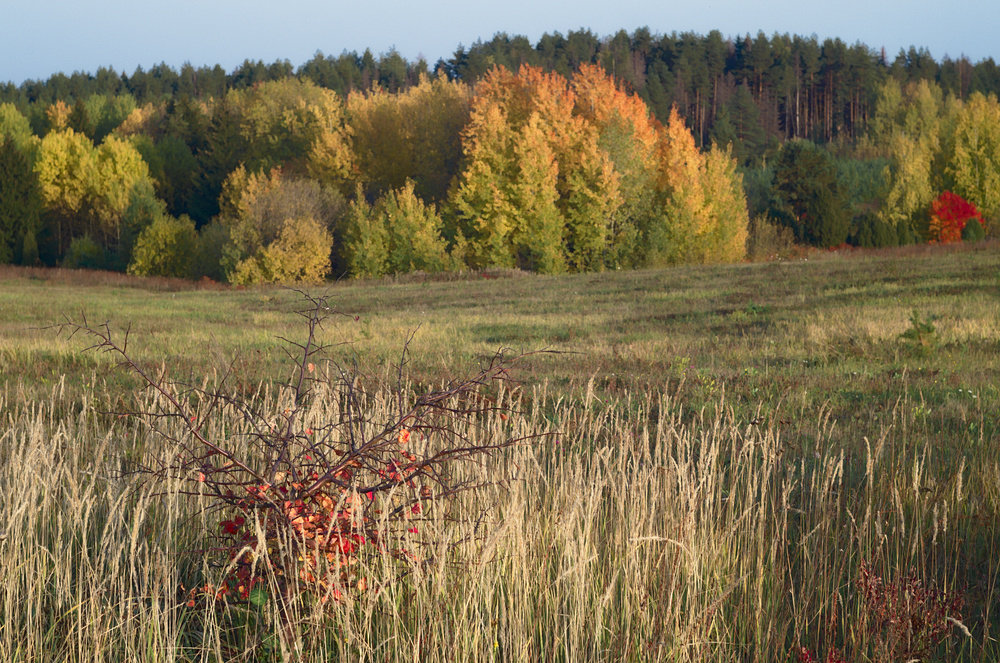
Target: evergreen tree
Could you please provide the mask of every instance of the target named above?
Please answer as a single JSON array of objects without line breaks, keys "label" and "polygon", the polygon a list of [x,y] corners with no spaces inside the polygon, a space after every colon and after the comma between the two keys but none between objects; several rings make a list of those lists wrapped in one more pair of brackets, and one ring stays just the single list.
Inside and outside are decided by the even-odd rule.
[{"label": "evergreen tree", "polygon": [[42,206],[38,181],[27,156],[10,137],[1,137],[0,142],[0,263],[18,262],[24,264],[32,264],[38,259],[35,235],[39,227]]},{"label": "evergreen tree", "polygon": [[828,152],[806,141],[797,140],[784,144],[776,163],[772,193],[771,216],[794,231],[797,241],[822,247],[836,246],[845,242],[849,231],[850,217],[848,205],[838,181],[836,167]]}]

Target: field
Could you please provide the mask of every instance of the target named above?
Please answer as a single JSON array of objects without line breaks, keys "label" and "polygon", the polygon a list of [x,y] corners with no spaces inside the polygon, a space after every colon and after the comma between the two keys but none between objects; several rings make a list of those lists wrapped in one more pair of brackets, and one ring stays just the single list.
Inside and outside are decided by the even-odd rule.
[{"label": "field", "polygon": [[[278,338],[303,339],[302,294],[285,289],[232,289],[167,280],[145,281],[101,273],[0,268],[0,575],[0,661],[422,660],[801,661],[806,647],[817,661],[923,660],[1000,661],[1000,531],[1000,247],[995,242],[955,248],[926,247],[879,253],[818,253],[796,261],[546,277],[510,272],[335,283],[309,292],[328,296],[340,312],[322,328],[320,340],[333,344],[320,372],[349,366],[369,388],[371,417],[389,417],[400,357],[407,346],[407,394],[433,389],[475,371],[497,353],[547,350],[514,360],[509,371],[518,384],[484,389],[493,407],[455,424],[470,442],[526,439],[456,471],[481,487],[452,497],[448,518],[427,514],[420,524],[432,563],[416,564],[402,580],[389,580],[399,569],[386,559],[362,560],[372,587],[332,604],[303,601],[293,619],[275,603],[185,603],[185,588],[218,581],[220,570],[202,553],[220,525],[207,496],[190,496],[182,479],[155,480],[120,469],[177,453],[186,429],[165,419],[166,438],[115,412],[158,408],[133,374],[117,369],[111,354],[84,351],[91,341],[50,327],[67,319],[129,329],[129,351],[139,364],[193,385],[226,383],[262,411],[282,408],[280,382],[292,374]],[[316,421],[338,416],[333,392],[309,405]],[[223,441],[236,424],[222,415],[206,424]]]}]

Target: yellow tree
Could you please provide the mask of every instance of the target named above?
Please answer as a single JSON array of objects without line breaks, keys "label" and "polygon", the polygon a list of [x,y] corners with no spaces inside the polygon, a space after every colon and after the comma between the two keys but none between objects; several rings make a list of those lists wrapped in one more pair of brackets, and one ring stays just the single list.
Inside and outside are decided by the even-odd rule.
[{"label": "yellow tree", "polygon": [[34,158],[38,146],[39,140],[32,132],[29,121],[13,104],[3,102],[0,106],[0,142],[6,138],[10,139],[16,148],[30,160]]},{"label": "yellow tree", "polygon": [[93,188],[91,181],[94,171],[94,146],[87,137],[70,129],[49,132],[41,141],[33,168],[38,178],[44,209],[54,223],[52,230],[59,255],[63,253],[71,238],[83,234],[89,230],[88,217],[89,196]]},{"label": "yellow tree", "polygon": [[380,88],[350,95],[347,102],[347,120],[359,178],[365,186],[370,197],[377,197],[392,189],[401,189],[408,180],[413,182],[415,193],[426,201],[440,202],[445,199],[452,180],[457,173],[462,153],[460,134],[469,121],[471,90],[466,84],[449,80],[443,75],[432,80],[423,75],[418,85],[394,94]]},{"label": "yellow tree", "polygon": [[[599,133],[593,124],[574,114],[576,96],[565,77],[525,65],[515,74],[501,67],[494,68],[475,86],[472,119],[464,134],[465,167],[452,200],[463,236],[470,240],[474,261],[478,260],[475,238],[491,234],[495,264],[509,265],[515,262],[512,229],[517,227],[523,237],[537,232],[528,225],[543,220],[547,227],[538,229],[539,236],[552,237],[551,227],[562,227],[562,252],[572,269],[601,269],[610,219],[620,203],[617,176],[610,158],[599,148]],[[511,151],[520,139],[522,155],[527,143],[551,153],[554,164],[557,210],[562,221],[555,221],[551,214],[522,213],[512,195],[519,190],[518,200],[536,203],[549,194],[539,190],[536,195],[525,195],[531,186],[550,186],[537,162],[524,171]],[[553,246],[541,250],[551,268],[558,268],[551,258],[560,252]],[[527,176],[535,182],[520,181]]]},{"label": "yellow tree", "polygon": [[238,264],[234,283],[318,283],[327,278],[331,270],[330,249],[333,240],[329,229],[316,219],[310,216],[284,219],[276,238],[261,250],[254,260],[248,260]]},{"label": "yellow tree", "polygon": [[234,90],[227,95],[226,104],[235,111],[240,135],[246,143],[246,166],[252,170],[264,170],[280,166],[290,173],[303,174],[308,170],[323,181],[332,184],[340,184],[350,162],[342,101],[336,93],[305,80],[290,77],[264,83],[244,91]]},{"label": "yellow tree", "polygon": [[733,261],[744,258],[748,217],[741,179],[736,169],[736,163],[730,152],[713,147],[709,153],[703,154],[695,147],[694,137],[685,125],[676,108],[672,109],[662,135],[661,150],[661,168],[658,186],[663,207],[662,225],[649,230],[650,263],[661,263]]},{"label": "yellow tree", "polygon": [[332,226],[338,222],[343,211],[343,199],[335,192],[324,189],[315,181],[287,176],[277,168],[265,173],[251,173],[241,166],[226,179],[221,197],[219,221],[227,231],[228,244],[224,251],[224,270],[229,281],[237,283],[316,281],[325,277],[331,270]]},{"label": "yellow tree", "polygon": [[886,177],[890,185],[879,214],[883,221],[894,227],[900,224],[912,225],[916,222],[915,218],[928,208],[935,195],[935,187],[933,181],[933,167],[937,137],[912,137],[902,132],[896,132],[889,140],[888,147],[891,157],[891,163],[886,168]]},{"label": "yellow tree", "polygon": [[154,186],[146,163],[139,152],[130,142],[110,135],[94,152],[93,167],[93,177],[89,178],[91,213],[95,222],[95,227],[106,247],[115,247],[122,237],[122,220],[129,205],[139,195],[153,195]]},{"label": "yellow tree", "polygon": [[450,199],[456,226],[449,232],[455,241],[458,257],[471,267],[480,268],[493,266],[513,267],[515,262],[510,242],[511,235],[517,224],[517,211],[510,198],[510,179],[515,167],[515,156],[513,152],[513,138],[506,112],[500,104],[488,97],[474,100],[470,123],[463,133],[463,151],[466,164]]},{"label": "yellow tree", "polygon": [[[140,135],[144,135],[156,140],[162,138],[163,130],[167,120],[167,111],[165,102],[155,105],[148,101],[144,106],[134,108],[114,130],[114,134],[120,137],[128,137]],[[207,108],[204,113],[208,115]]]},{"label": "yellow tree", "polygon": [[600,148],[598,127],[586,117],[578,114],[576,92],[567,79],[556,73],[547,73],[536,67],[522,66],[512,78],[497,77],[497,84],[505,83],[508,90],[496,90],[496,85],[485,92],[505,99],[516,128],[521,129],[535,113],[549,132],[549,144],[556,160],[558,175],[556,184],[559,195],[557,204],[563,218],[564,234],[564,252],[569,266],[576,270],[595,270],[603,268],[610,221],[621,203],[618,176],[607,153]]},{"label": "yellow tree", "polygon": [[994,95],[986,96],[975,92],[959,109],[955,118],[954,133],[951,141],[952,153],[947,168],[949,174],[954,183],[954,192],[973,203],[993,223],[1000,221],[1000,104]]},{"label": "yellow tree", "polygon": [[922,80],[902,87],[894,81],[887,82],[881,93],[875,110],[873,139],[887,154],[890,161],[885,173],[889,188],[879,214],[882,221],[893,227],[904,224],[926,233],[926,212],[937,191],[943,187],[940,169],[935,163],[940,160],[942,130],[947,108],[939,87],[935,84]]},{"label": "yellow tree", "polygon": [[654,190],[658,169],[659,125],[641,99],[625,91],[601,67],[584,64],[573,77],[572,84],[576,94],[575,113],[597,128],[599,149],[608,155],[618,176],[621,204],[610,220],[608,264],[615,267],[637,267],[643,260],[643,244],[640,238],[657,213],[650,194]]},{"label": "yellow tree", "polygon": [[68,128],[70,114],[72,109],[61,99],[46,107],[46,114],[50,131],[61,131]]},{"label": "yellow tree", "polygon": [[558,169],[554,154],[548,143],[547,129],[538,114],[533,114],[514,140],[514,153],[518,174],[511,186],[510,197],[511,206],[517,210],[511,241],[518,266],[523,269],[545,273],[557,273],[565,270],[565,259],[563,251],[564,220],[558,206],[559,193],[557,189]]},{"label": "yellow tree", "polygon": [[711,207],[710,213],[712,221],[703,237],[702,248],[698,256],[701,262],[735,262],[745,259],[749,220],[747,203],[742,181],[742,175],[738,172],[737,163],[729,147],[723,150],[714,145],[706,155],[703,179],[703,189]]},{"label": "yellow tree", "polygon": [[653,264],[699,261],[699,238],[710,230],[711,218],[702,183],[704,164],[703,158],[695,144],[693,136],[674,106],[671,111],[663,132],[660,149],[661,167],[658,185],[663,207],[662,226],[650,228],[649,261]]}]

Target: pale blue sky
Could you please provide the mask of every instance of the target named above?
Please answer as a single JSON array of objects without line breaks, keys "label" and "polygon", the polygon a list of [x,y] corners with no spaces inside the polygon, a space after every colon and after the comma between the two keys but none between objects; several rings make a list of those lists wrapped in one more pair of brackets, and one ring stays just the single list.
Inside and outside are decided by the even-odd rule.
[{"label": "pale blue sky", "polygon": [[297,67],[319,50],[327,54],[370,48],[377,54],[395,47],[407,60],[423,55],[431,65],[440,57],[449,57],[458,45],[491,38],[497,32],[526,35],[533,43],[544,33],[589,28],[599,37],[647,25],[654,34],[693,31],[703,34],[716,28],[729,38],[759,31],[837,37],[848,43],[860,41],[876,49],[884,46],[890,58],[910,45],[927,47],[936,59],[964,54],[975,62],[988,56],[1000,60],[1000,2],[996,0],[828,0],[824,2],[724,0],[649,1],[625,0],[578,0],[571,2],[508,0],[487,3],[452,0],[425,2],[398,0],[175,0],[154,3],[143,0],[0,0],[0,81],[22,82],[25,78],[46,78],[54,72],[91,71],[103,65],[130,73],[139,65],[147,68],[162,61],[177,68],[187,60],[196,65],[220,63],[228,72],[245,59],[270,61],[288,59]]}]

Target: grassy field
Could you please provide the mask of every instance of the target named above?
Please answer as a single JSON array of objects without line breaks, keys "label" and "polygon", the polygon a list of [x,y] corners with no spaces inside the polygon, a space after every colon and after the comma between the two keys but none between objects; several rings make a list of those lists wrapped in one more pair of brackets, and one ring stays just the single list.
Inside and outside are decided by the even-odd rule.
[{"label": "grassy field", "polygon": [[[113,367],[111,356],[82,352],[88,341],[46,328],[68,318],[130,328],[130,350],[140,362],[195,384],[231,366],[244,393],[289,374],[276,337],[302,338],[301,295],[282,289],[235,290],[104,274],[3,268],[0,274],[0,391],[5,431],[0,439],[0,574],[0,660],[544,660],[797,661],[800,645],[820,659],[836,647],[850,661],[887,660],[906,649],[897,624],[916,599],[879,622],[859,586],[863,561],[886,583],[913,581],[965,599],[960,620],[931,652],[931,660],[1000,661],[995,605],[1000,604],[1000,246],[994,243],[958,248],[913,248],[900,252],[810,255],[809,260],[551,277],[501,272],[442,279],[412,276],[391,281],[335,283],[321,289],[345,315],[333,318],[321,333],[334,361],[358,368],[372,383],[391,377],[409,338],[407,373],[418,391],[470,373],[496,353],[548,349],[513,363],[520,387],[509,393],[510,417],[491,412],[469,424],[468,439],[483,440],[552,433],[466,469],[478,480],[498,483],[459,500],[491,499],[497,505],[472,533],[464,520],[429,523],[447,540],[469,539],[454,561],[334,609],[305,614],[268,649],[236,627],[245,607],[185,609],[176,588],[203,582],[217,571],[185,551],[200,549],[213,525],[177,485],[156,487],[119,474],[123,457],[170,454],[170,445],[150,443],[137,427],[99,413],[131,405],[137,381]],[[265,631],[283,618],[265,611],[253,623]],[[319,403],[314,416],[333,415],[334,403]]]}]

